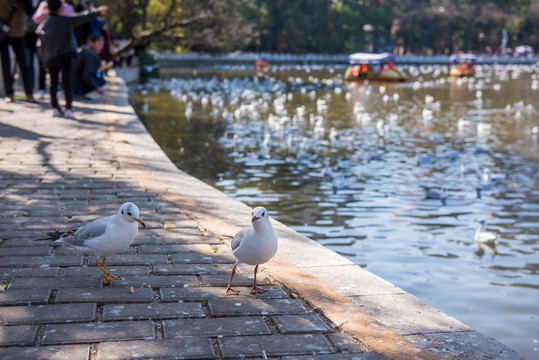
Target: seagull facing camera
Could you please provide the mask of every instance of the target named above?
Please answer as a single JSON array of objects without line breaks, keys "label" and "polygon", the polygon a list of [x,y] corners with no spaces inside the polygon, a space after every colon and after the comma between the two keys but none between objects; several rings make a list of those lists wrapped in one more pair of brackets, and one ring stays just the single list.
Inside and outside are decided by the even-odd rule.
[{"label": "seagull facing camera", "polygon": [[237,265],[243,263],[250,265],[255,265],[253,286],[250,292],[252,294],[262,293],[268,291],[257,287],[256,277],[258,266],[270,260],[276,254],[278,245],[277,238],[272,227],[268,213],[266,209],[262,207],[257,207],[252,211],[251,226],[243,229],[233,238],[231,243],[232,251],[236,259],[236,263],[233,268],[228,286],[226,292],[227,295],[236,295],[240,292],[232,289],[231,284]]}]

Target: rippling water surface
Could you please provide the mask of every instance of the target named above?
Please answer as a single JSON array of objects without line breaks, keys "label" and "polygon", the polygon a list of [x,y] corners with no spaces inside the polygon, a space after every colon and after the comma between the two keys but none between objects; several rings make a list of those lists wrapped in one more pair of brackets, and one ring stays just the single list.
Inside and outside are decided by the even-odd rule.
[{"label": "rippling water surface", "polygon": [[[447,66],[407,67],[408,82],[396,84],[343,83],[344,68],[293,67],[272,69],[266,78],[256,79],[250,69],[181,70],[165,72],[164,80],[133,90],[132,103],[149,131],[177,166],[251,206],[266,205],[273,217],[455,317],[512,347],[530,358],[538,358],[539,322],[539,161],[537,127],[539,123],[539,84],[537,67],[480,66],[475,79],[450,79]],[[479,243],[474,241],[477,219],[487,221],[487,230],[497,235],[495,242]]]}]

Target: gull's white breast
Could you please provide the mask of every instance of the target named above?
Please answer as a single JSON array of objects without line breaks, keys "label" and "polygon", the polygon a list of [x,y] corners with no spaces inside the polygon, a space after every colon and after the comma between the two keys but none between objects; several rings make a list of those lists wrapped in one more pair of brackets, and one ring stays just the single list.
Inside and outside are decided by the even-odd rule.
[{"label": "gull's white breast", "polygon": [[249,229],[242,240],[241,243],[233,252],[238,262],[254,265],[262,264],[270,260],[274,256],[277,251],[278,246],[277,239],[271,227],[270,228],[263,229],[267,231],[256,231],[252,228]]},{"label": "gull's white breast", "polygon": [[98,257],[107,257],[118,253],[122,251],[132,244],[138,232],[138,223],[134,222],[130,223],[123,221],[113,221],[108,224],[105,232],[99,236],[85,240],[83,246],[72,246],[82,253],[94,255]]}]

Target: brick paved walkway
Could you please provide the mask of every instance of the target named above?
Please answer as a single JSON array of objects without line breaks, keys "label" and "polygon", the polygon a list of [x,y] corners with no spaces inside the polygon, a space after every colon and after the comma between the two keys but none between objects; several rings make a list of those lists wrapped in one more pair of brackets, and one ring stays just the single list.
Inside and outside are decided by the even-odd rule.
[{"label": "brick paved walkway", "polygon": [[[225,296],[225,290],[234,260],[228,244],[199,228],[199,224],[156,193],[140,187],[120,165],[103,112],[103,101],[75,102],[76,121],[51,117],[48,104],[0,103],[0,281],[9,287],[0,293],[0,359],[92,359],[167,358],[196,359],[219,358],[326,359],[384,359],[380,354],[363,351],[356,341],[299,298],[277,284],[272,284],[263,271],[259,278],[270,291],[255,298],[247,293],[252,277],[252,267],[244,267],[234,280],[237,289],[242,290],[239,296]],[[35,240],[50,230],[77,227],[99,217],[112,215],[125,200],[138,204],[147,229],[140,229],[135,243],[123,253],[108,258],[109,270],[122,278],[108,286],[103,285],[101,272],[95,265],[95,258],[79,255],[65,248],[55,249]]]}]

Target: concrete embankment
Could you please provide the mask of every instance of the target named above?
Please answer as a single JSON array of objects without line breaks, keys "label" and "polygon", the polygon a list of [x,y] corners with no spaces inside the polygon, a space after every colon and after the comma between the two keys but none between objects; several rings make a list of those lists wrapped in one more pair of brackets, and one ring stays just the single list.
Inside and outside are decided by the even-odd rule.
[{"label": "concrete embankment", "polygon": [[[75,102],[77,121],[50,117],[47,104],[0,104],[0,155],[0,202],[3,212],[0,222],[0,274],[9,287],[0,294],[0,359],[13,359],[55,356],[62,359],[187,358],[201,358],[346,359],[520,359],[515,351],[477,331],[276,221],[274,226],[279,238],[279,253],[267,264],[261,278],[270,291],[257,299],[249,295],[225,296],[224,292],[234,260],[224,235],[232,235],[249,223],[251,208],[177,169],[147,132],[130,105],[124,79],[133,79],[131,71],[110,78],[107,96],[99,101]],[[136,202],[149,229],[141,230],[135,243],[124,253],[108,258],[111,271],[122,276],[122,280],[103,286],[93,258],[74,254],[65,249],[56,251],[33,240],[51,228],[70,228],[111,213],[124,201]],[[244,267],[237,286],[248,286],[252,279],[252,267]]]}]

